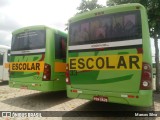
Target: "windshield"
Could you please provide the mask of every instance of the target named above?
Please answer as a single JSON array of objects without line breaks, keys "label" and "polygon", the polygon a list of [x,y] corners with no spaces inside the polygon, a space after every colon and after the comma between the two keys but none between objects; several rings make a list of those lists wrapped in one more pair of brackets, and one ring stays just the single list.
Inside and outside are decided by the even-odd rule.
[{"label": "windshield", "polygon": [[45,44],[46,36],[45,30],[31,30],[33,31],[28,31],[16,34],[17,35],[13,35],[12,40],[12,44],[11,49],[12,51],[27,50],[38,49],[45,48]]},{"label": "windshield", "polygon": [[70,37],[69,44],[72,45],[88,44],[99,43],[108,42],[121,41],[135,39],[141,38],[142,34],[141,26],[140,11],[136,10],[137,11],[124,12],[111,14],[105,15],[83,20],[78,22],[72,23],[71,24],[69,28],[70,30],[69,35],[70,33]]}]

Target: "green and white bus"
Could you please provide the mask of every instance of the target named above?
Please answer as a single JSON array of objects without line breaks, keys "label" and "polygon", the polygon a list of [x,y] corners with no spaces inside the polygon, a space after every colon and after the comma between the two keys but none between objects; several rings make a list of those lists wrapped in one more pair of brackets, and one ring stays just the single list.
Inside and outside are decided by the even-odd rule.
[{"label": "green and white bus", "polygon": [[4,45],[0,45],[0,79],[1,83],[3,81],[8,81],[9,79],[9,73],[8,72],[9,68],[8,64],[9,66],[8,62],[9,63],[10,49],[10,47]]},{"label": "green and white bus", "polygon": [[10,62],[10,77],[9,86],[12,87],[18,88],[35,90],[47,92],[45,91],[53,91],[66,90],[65,76],[66,66],[66,51],[67,35],[64,33],[58,30],[54,29],[41,25],[37,26],[32,26],[26,27],[16,30],[12,33],[11,53]]},{"label": "green and white bus", "polygon": [[97,9],[77,15],[69,20],[69,34],[67,59],[66,72],[67,94],[68,98],[79,98],[97,101],[106,102],[125,104],[136,106],[152,106],[152,62],[150,41],[148,24],[148,20],[145,8],[142,5],[134,3],[135,4],[128,4],[104,8]]}]

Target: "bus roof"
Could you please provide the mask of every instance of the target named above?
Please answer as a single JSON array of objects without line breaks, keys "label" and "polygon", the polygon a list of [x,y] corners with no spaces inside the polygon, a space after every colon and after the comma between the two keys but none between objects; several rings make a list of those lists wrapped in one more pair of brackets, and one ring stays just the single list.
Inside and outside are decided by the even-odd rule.
[{"label": "bus roof", "polygon": [[5,45],[0,45],[0,49],[10,49],[10,47]]},{"label": "bus roof", "polygon": [[[130,3],[126,4],[123,4],[109,7],[97,8],[90,11],[79,14],[78,14],[75,16],[69,19],[69,21],[70,23],[78,21],[84,19],[93,17],[102,15],[101,12],[105,12],[102,14],[108,14],[116,12],[116,13],[119,12],[123,11],[136,10],[140,8],[144,9],[144,6],[140,5],[142,4],[136,3]],[[101,15],[96,15],[95,13],[99,14]],[[121,11],[119,10],[120,8],[121,10]]]},{"label": "bus roof", "polygon": [[47,29],[45,28],[51,29],[56,31],[61,32],[65,34],[66,34],[66,33],[54,28],[51,28],[47,26],[43,25],[35,25],[33,26],[29,26],[20,28],[12,32],[12,34],[16,34],[22,32],[24,32],[24,30],[29,29],[35,30],[34,29],[36,30],[39,29]]}]

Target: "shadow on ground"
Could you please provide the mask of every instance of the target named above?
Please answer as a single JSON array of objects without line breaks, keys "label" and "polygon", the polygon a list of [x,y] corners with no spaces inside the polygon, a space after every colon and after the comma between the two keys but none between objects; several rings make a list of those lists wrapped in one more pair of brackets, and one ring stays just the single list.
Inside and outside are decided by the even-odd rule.
[{"label": "shadow on ground", "polygon": [[9,82],[7,81],[0,81],[0,86],[4,86],[9,84]]},{"label": "shadow on ground", "polygon": [[152,97],[154,97],[154,101],[160,103],[160,92],[154,92],[154,96]]},{"label": "shadow on ground", "polygon": [[3,101],[2,102],[9,105],[21,108],[28,110],[35,110],[35,111],[47,109],[54,106],[70,100],[70,99],[66,97],[66,91],[62,91],[58,92],[53,92],[41,93],[43,92],[28,95],[17,97],[7,99]]},{"label": "shadow on ground", "polygon": [[[150,111],[154,111],[154,106],[150,107],[139,107],[126,105],[113,103],[106,103],[90,101],[76,108],[71,111],[66,112],[63,116],[62,120],[74,120],[76,116],[76,120],[110,120],[116,120],[114,119],[123,120],[129,120],[127,119],[134,120],[154,120],[157,118],[155,117],[134,117],[136,112],[145,112],[143,113]],[[126,116],[129,115],[129,117]],[[120,116],[122,117],[117,117]],[[126,113],[128,114],[125,114]]]}]

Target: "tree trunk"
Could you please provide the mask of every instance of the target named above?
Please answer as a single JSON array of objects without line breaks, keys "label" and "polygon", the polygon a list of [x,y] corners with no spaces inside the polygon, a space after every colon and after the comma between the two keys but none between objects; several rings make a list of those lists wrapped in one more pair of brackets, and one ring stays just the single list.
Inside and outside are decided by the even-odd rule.
[{"label": "tree trunk", "polygon": [[156,67],[156,91],[159,92],[160,90],[160,81],[159,83],[160,79],[159,68],[159,52],[158,43],[158,39],[156,35],[154,37],[155,53],[155,57]]}]

